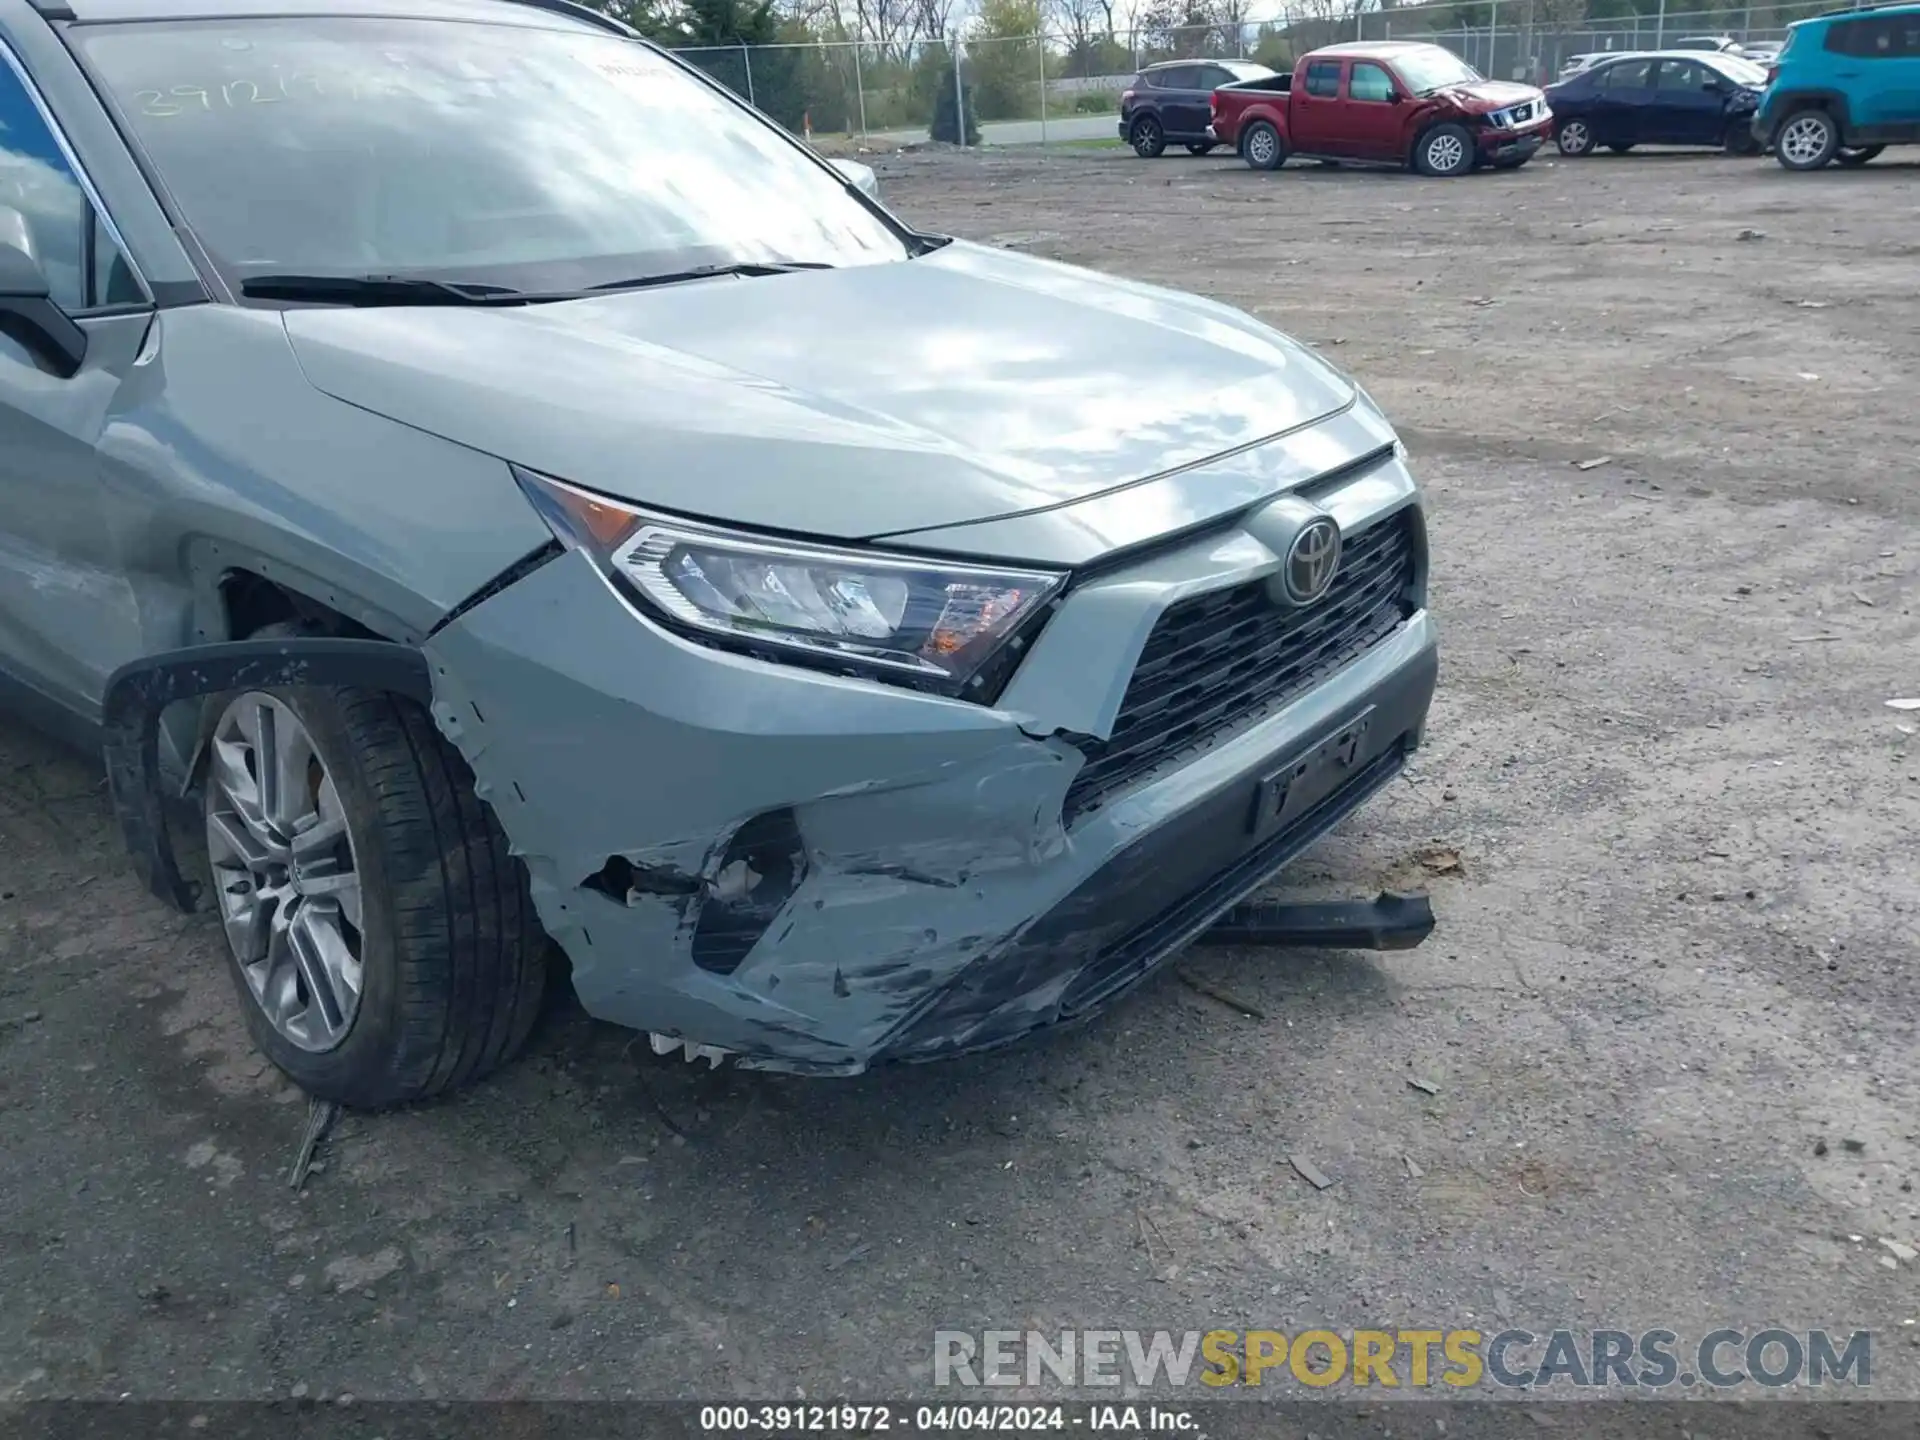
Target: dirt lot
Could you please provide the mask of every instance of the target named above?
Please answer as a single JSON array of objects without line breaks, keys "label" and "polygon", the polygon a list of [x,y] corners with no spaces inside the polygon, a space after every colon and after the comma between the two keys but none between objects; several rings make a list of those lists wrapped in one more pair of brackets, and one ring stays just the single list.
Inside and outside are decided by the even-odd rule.
[{"label": "dirt lot", "polygon": [[[1412,955],[1194,953],[1183,968],[1259,1013],[1242,1014],[1168,973],[1091,1029],[996,1057],[834,1083],[751,1077],[661,1061],[560,1003],[525,1061],[469,1095],[404,1114],[346,1119],[304,1194],[285,1185],[304,1108],[246,1045],[212,924],[173,916],[135,890],[110,831],[97,768],[0,723],[0,1336],[0,1395],[34,1395],[685,1396],[902,1395],[926,1390],[933,1327],[1598,1326],[1874,1328],[1876,1392],[1920,1397],[1920,1272],[1880,1243],[1920,1241],[1920,716],[1884,704],[1920,692],[1920,509],[1912,397],[1920,376],[1920,166],[1790,177],[1770,162],[1643,154],[1448,181],[1089,152],[882,158],[886,193],[917,222],[1230,300],[1327,349],[1399,421],[1430,491],[1444,675],[1427,748],[1408,781],[1303,864],[1301,877],[1348,892],[1430,883],[1443,928]],[[1338,1183],[1315,1192],[1287,1164],[1305,1154]]]}]

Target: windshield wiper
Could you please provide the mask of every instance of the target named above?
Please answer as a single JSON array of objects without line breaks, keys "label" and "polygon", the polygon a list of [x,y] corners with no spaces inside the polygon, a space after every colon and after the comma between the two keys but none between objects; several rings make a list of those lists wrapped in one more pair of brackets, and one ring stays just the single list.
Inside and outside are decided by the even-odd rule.
[{"label": "windshield wiper", "polygon": [[362,306],[514,306],[577,299],[600,294],[724,276],[756,276],[836,268],[827,262],[785,261],[716,264],[601,283],[587,288],[533,293],[493,284],[399,275],[260,274],[243,279],[240,293],[249,298]]},{"label": "windshield wiper", "polygon": [[523,292],[506,286],[393,275],[332,275],[287,273],[254,275],[241,280],[241,294],[250,298],[331,303],[359,306],[398,305],[516,305],[563,297]]},{"label": "windshield wiper", "polygon": [[601,283],[590,287],[584,294],[634,289],[725,276],[760,277],[806,270],[823,270],[837,268],[830,263],[811,261],[781,261],[777,262],[747,262],[698,266],[678,271],[666,272]]}]

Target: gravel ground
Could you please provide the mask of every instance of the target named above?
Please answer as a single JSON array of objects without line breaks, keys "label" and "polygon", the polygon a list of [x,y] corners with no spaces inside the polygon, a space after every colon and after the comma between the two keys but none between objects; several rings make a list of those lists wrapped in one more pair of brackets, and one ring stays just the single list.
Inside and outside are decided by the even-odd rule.
[{"label": "gravel ground", "polygon": [[[557,999],[528,1059],[467,1095],[395,1115],[346,1118],[302,1194],[285,1184],[304,1109],[246,1044],[212,925],[171,915],[136,890],[111,834],[98,769],[0,722],[0,1395],[461,1397],[902,1395],[927,1391],[933,1327],[1671,1327],[1875,1329],[1875,1391],[1920,1397],[1919,1272],[1879,1242],[1920,1245],[1920,736],[1888,698],[1920,695],[1920,516],[1910,398],[1920,375],[1920,168],[1899,162],[1797,178],[1762,160],[1634,154],[1453,181],[1090,152],[878,158],[889,199],[918,223],[1220,297],[1325,348],[1395,416],[1430,487],[1443,684],[1418,768],[1296,872],[1316,889],[1430,884],[1442,928],[1412,954],[1194,952],[1180,967],[1242,1010],[1169,973],[1088,1030],[993,1057],[842,1082],[798,1082],[660,1062]],[[1288,1165],[1305,1155],[1337,1183],[1316,1192]]]}]

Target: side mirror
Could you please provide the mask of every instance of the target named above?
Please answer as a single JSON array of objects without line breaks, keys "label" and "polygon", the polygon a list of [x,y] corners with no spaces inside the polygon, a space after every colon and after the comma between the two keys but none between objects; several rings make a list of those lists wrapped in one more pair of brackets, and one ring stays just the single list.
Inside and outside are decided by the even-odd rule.
[{"label": "side mirror", "polygon": [[1406,95],[1397,89],[1391,90],[1388,97],[1389,103],[1397,105],[1402,103],[1406,100]]},{"label": "side mirror", "polygon": [[76,373],[87,351],[87,336],[51,299],[48,281],[36,255],[31,229],[22,213],[13,207],[0,206],[0,332],[20,343],[63,379]]},{"label": "side mirror", "polygon": [[879,200],[879,189],[875,173],[871,167],[861,162],[843,159],[833,159],[829,163],[851,184],[870,199]]}]

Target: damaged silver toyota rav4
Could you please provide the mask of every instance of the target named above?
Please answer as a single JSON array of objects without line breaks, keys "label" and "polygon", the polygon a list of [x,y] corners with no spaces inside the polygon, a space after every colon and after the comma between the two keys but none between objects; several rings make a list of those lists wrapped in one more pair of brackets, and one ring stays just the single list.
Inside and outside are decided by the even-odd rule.
[{"label": "damaged silver toyota rav4", "polygon": [[444,1091],[502,1062],[528,1034],[555,941],[586,1009],[692,1055],[823,1075],[980,1049],[1093,1012],[1209,928],[1390,779],[1419,740],[1437,674],[1421,507],[1394,433],[1363,391],[1299,345],[1227,306],[918,231],[884,209],[860,167],[829,165],[725,91],[603,17],[553,0],[0,0],[0,667],[14,696],[102,746],[117,816],[144,882],[171,904],[218,914],[252,1035],[276,1064],[316,1094],[372,1106]]}]

